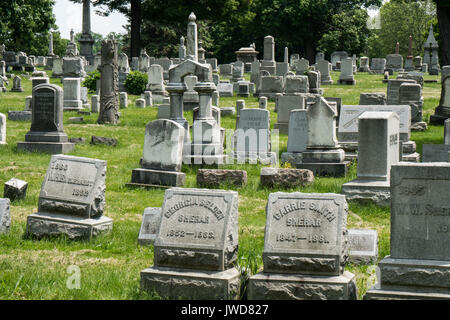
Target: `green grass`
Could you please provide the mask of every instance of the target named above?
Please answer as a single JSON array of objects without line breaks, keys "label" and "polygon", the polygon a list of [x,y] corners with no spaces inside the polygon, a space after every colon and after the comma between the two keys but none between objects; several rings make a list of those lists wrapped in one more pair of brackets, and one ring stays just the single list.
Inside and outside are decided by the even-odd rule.
[{"label": "green grass", "polygon": [[[153,265],[153,247],[139,247],[137,241],[143,210],[147,207],[161,207],[165,190],[154,189],[148,190],[124,187],[131,180],[131,170],[139,166],[139,160],[142,155],[145,125],[157,117],[157,108],[138,109],[133,106],[138,96],[129,95],[129,107],[122,110],[121,123],[116,126],[96,125],[97,115],[84,116],[85,124],[70,124],[67,119],[78,115],[73,112],[64,112],[64,128],[69,137],[84,137],[87,143],[77,145],[71,155],[107,160],[107,184],[105,216],[114,219],[113,234],[100,236],[90,242],[83,241],[71,242],[63,237],[38,241],[23,238],[28,215],[36,211],[41,186],[51,155],[17,152],[17,143],[23,140],[30,126],[29,122],[7,121],[7,145],[0,148],[0,184],[14,177],[24,180],[29,183],[26,199],[12,203],[11,208],[12,222],[10,234],[0,236],[0,299],[158,299],[139,291],[140,271]],[[226,168],[247,170],[248,176],[248,185],[244,187],[226,187],[239,192],[239,268],[254,274],[262,269],[261,257],[264,243],[265,208],[269,194],[279,190],[260,187],[259,180],[261,165],[228,165]],[[379,253],[380,259],[389,254],[390,222],[390,209],[375,206],[350,203],[348,228],[375,228],[379,234]],[[387,85],[382,83],[382,75],[369,75],[365,73],[355,75],[357,86],[326,85],[324,96],[342,97],[344,104],[358,104],[360,92],[386,92]],[[312,186],[300,188],[283,189],[287,192],[327,192],[340,193],[342,184],[356,178],[356,164],[353,164],[346,178],[317,178]],[[23,93],[0,93],[0,112],[6,114],[11,110],[23,110],[26,96],[31,95],[31,82],[22,76]],[[440,95],[440,84],[425,84],[423,93],[425,98],[424,117],[427,121],[438,104]],[[416,141],[420,153],[423,143],[443,143],[443,127],[430,126],[426,132],[412,133],[412,140]],[[356,274],[360,299],[367,289],[368,267],[349,265],[345,268]],[[76,264],[81,270],[81,288],[77,290],[68,290],[66,283],[70,276],[66,268]],[[94,146],[89,144],[92,134],[119,139],[116,147]],[[183,165],[183,171],[187,176],[185,187],[196,188],[196,168]],[[235,116],[222,117],[222,128],[235,129]],[[220,107],[233,106],[238,98],[220,98]],[[280,134],[280,152],[286,151],[287,135]],[[271,112],[271,125],[277,122],[273,102],[269,102],[268,107]],[[258,99],[244,98],[247,107],[258,107]],[[192,124],[192,112],[186,112],[185,116]],[[333,80],[337,83],[339,74],[332,72]],[[58,79],[51,79],[52,83],[62,85]],[[8,89],[12,87],[11,79]]]}]

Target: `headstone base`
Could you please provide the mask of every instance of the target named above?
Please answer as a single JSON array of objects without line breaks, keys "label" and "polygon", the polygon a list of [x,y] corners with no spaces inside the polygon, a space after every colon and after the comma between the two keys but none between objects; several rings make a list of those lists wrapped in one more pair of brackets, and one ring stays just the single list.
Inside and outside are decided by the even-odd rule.
[{"label": "headstone base", "polygon": [[262,96],[267,97],[268,100],[272,101],[276,101],[277,97],[282,95],[282,93],[274,92],[260,92],[258,96],[256,96],[254,93],[254,97],[264,97]]},{"label": "headstone base", "polygon": [[444,123],[449,117],[441,115],[436,113],[436,114],[430,116],[430,122],[429,120],[430,125],[443,125]]},{"label": "headstone base", "polygon": [[352,79],[339,79],[338,82],[338,84],[343,85],[356,85],[356,80]]},{"label": "headstone base", "polygon": [[32,111],[8,111],[8,120],[15,121],[31,121],[32,119]]},{"label": "headstone base", "polygon": [[305,163],[297,164],[295,168],[300,169],[307,169],[312,171],[315,176],[326,176],[339,177],[343,177],[347,176],[348,170],[349,165],[350,167],[350,161],[344,161],[340,163]]},{"label": "headstone base", "polygon": [[275,152],[258,153],[254,152],[232,152],[230,156],[232,160],[236,162],[238,164],[245,164],[243,163],[255,164],[259,163],[265,165],[276,165],[278,162],[277,156]]},{"label": "headstone base", "polygon": [[343,162],[345,157],[345,153],[343,149],[339,148],[331,149],[316,149],[308,148],[303,154],[303,162],[308,163],[339,163]]},{"label": "headstone base", "polygon": [[409,300],[407,299],[416,300],[444,300],[450,299],[450,293],[440,293],[436,292],[420,291],[414,288],[414,291],[401,290],[387,289],[381,289],[376,285],[367,291],[363,299],[366,300]]},{"label": "headstone base", "polygon": [[334,81],[330,79],[331,80],[321,80],[321,85],[331,85],[335,82]]},{"label": "headstone base", "polygon": [[416,152],[413,153],[408,154],[404,154],[404,152],[402,156],[402,161],[407,162],[420,162],[420,154]]},{"label": "headstone base", "polygon": [[149,294],[156,293],[160,296],[165,298],[174,299],[183,298],[181,299],[204,300],[235,300],[239,299],[240,293],[240,272],[235,268],[230,269],[223,271],[204,271],[188,269],[179,269],[160,267],[152,267],[141,271],[141,290],[148,292]]},{"label": "headstone base", "polygon": [[83,104],[81,100],[65,100],[64,102],[64,106],[63,110],[66,111],[75,111],[82,110],[83,108]]},{"label": "headstone base", "polygon": [[372,181],[356,179],[342,185],[342,191],[341,193],[345,195],[348,201],[371,202],[381,206],[386,207],[390,206],[390,183],[385,181]]},{"label": "headstone base", "polygon": [[302,162],[303,157],[301,152],[283,152],[281,156],[281,163],[283,164],[287,163],[291,164],[291,168],[295,168],[297,164],[301,164]]},{"label": "headstone base", "polygon": [[71,152],[74,148],[75,144],[68,142],[19,142],[17,145],[17,150],[27,152],[37,152],[53,154],[63,154]]},{"label": "headstone base", "polygon": [[44,237],[49,237],[62,235],[66,235],[69,239],[74,240],[86,239],[89,240],[101,233],[108,233],[112,231],[113,224],[113,220],[105,216],[95,219],[89,219],[78,217],[38,212],[28,216],[27,221],[26,234],[35,238],[40,239]]},{"label": "headstone base", "polygon": [[227,160],[227,156],[222,154],[223,155],[183,155],[183,164],[202,165],[221,165],[225,164]]},{"label": "headstone base", "polygon": [[199,101],[195,102],[185,101],[183,103],[183,110],[186,111],[191,111],[195,108],[199,107]]},{"label": "headstone base", "polygon": [[357,294],[356,279],[355,275],[346,270],[341,276],[320,276],[298,275],[286,274],[260,273],[253,276],[249,279],[248,290],[248,299],[251,300],[340,300],[357,300]]},{"label": "headstone base", "polygon": [[156,187],[184,187],[186,176],[183,172],[153,170],[140,168],[132,169],[132,174],[131,183],[127,184],[133,186]]}]

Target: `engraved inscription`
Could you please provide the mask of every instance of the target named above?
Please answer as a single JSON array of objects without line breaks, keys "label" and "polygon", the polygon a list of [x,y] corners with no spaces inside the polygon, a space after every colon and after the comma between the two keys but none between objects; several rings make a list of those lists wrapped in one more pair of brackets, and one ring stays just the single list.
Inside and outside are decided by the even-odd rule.
[{"label": "engraved inscription", "polygon": [[44,88],[35,92],[33,99],[34,99],[33,118],[32,130],[37,131],[46,132],[57,131],[57,125],[55,122],[55,107],[56,109],[55,93],[50,89]]},{"label": "engraved inscription", "polygon": [[217,219],[218,220],[222,220],[224,217],[224,215],[220,208],[212,202],[208,200],[202,199],[198,200],[197,198],[193,198],[189,199],[186,199],[177,203],[166,211],[164,215],[165,217],[170,218],[173,214],[182,209],[188,207],[198,206],[206,208],[212,212]]}]

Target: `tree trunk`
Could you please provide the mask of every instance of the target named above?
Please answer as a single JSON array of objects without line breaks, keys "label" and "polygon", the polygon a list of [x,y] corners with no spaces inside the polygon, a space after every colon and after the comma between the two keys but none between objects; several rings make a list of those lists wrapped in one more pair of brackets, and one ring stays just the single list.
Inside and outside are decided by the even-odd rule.
[{"label": "tree trunk", "polygon": [[137,57],[140,55],[141,45],[141,41],[140,37],[142,17],[141,14],[141,0],[131,0],[131,38],[130,49],[131,57]]},{"label": "tree trunk", "polygon": [[450,65],[450,5],[448,1],[438,0],[437,3],[437,14],[439,25],[440,30],[441,48],[441,57],[442,65]]},{"label": "tree trunk", "polygon": [[315,49],[313,45],[313,43],[309,38],[305,43],[305,54],[307,59],[310,63],[310,65],[314,64],[315,62]]}]

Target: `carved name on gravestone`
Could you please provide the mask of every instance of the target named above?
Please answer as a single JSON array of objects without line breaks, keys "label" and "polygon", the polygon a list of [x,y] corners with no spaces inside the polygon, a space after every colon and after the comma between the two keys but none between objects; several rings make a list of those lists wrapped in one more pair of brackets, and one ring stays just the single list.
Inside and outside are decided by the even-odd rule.
[{"label": "carved name on gravestone", "polygon": [[335,275],[341,274],[346,260],[346,219],[348,208],[344,195],[330,194],[277,193],[272,193],[269,197],[267,208],[267,217],[263,255],[264,271],[269,272]]},{"label": "carved name on gravestone", "polygon": [[27,232],[39,238],[52,235],[65,234],[71,239],[80,238],[90,238],[103,231],[112,231],[112,220],[103,216],[105,204],[106,178],[106,161],[72,156],[54,155],[51,159],[42,186],[39,198],[38,212],[29,216],[27,223]]},{"label": "carved name on gravestone", "polygon": [[237,258],[238,242],[238,192],[220,190],[172,188],[166,191],[165,197],[162,209],[162,217],[158,236],[155,242],[155,266],[167,267],[190,268],[194,269],[223,271],[232,267]]},{"label": "carved name on gravestone", "polygon": [[343,105],[341,109],[338,132],[338,137],[339,141],[358,141],[358,119],[365,111],[390,112],[394,112],[398,114],[400,118],[400,140],[404,142],[409,141],[410,137],[410,133],[411,115],[410,106],[406,105]]}]

